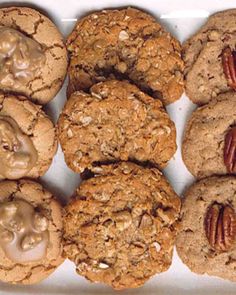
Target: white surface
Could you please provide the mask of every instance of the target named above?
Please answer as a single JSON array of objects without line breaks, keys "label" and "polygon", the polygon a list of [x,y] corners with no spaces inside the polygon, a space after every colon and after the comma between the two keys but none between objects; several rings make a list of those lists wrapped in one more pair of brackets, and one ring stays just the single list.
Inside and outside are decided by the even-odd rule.
[{"label": "white surface", "polygon": [[[230,0],[225,1],[219,0],[119,0],[46,0],[36,1],[16,1],[14,2],[21,5],[27,5],[40,8],[48,14],[54,21],[65,36],[70,32],[77,18],[96,10],[114,7],[134,6],[146,10],[156,16],[181,42],[194,33],[205,21],[209,14],[221,10],[236,7],[236,0]],[[168,271],[151,279],[144,287],[138,289],[125,291],[121,294],[145,295],[160,294],[165,295],[169,294],[182,295],[188,294],[209,295],[215,295],[219,294],[230,295],[236,294],[236,284],[221,280],[213,277],[203,276],[199,276],[192,273],[182,263],[175,253],[172,266]],[[73,263],[66,261],[56,272],[43,282],[34,286],[13,286],[5,284],[0,284],[0,295],[15,294],[34,294],[38,295],[55,294],[85,295],[102,294],[118,294],[108,287],[98,284],[91,284],[81,277],[75,274],[75,269]],[[178,150],[174,158],[165,170],[166,174],[177,193],[181,195],[186,186],[193,182],[193,177],[189,174],[182,161],[180,152],[182,135],[186,120],[194,108],[186,96],[183,95],[182,99],[168,107],[168,111],[177,126],[177,138]],[[46,176],[43,177],[42,182],[59,198],[64,202],[73,192],[79,181],[79,176],[74,173],[67,168],[64,162],[60,148],[51,167]],[[65,86],[53,101],[47,106],[46,110],[55,122],[65,101]],[[0,5],[6,5],[13,4],[13,2],[3,1],[0,0]],[[36,2],[38,6],[32,4]]]}]

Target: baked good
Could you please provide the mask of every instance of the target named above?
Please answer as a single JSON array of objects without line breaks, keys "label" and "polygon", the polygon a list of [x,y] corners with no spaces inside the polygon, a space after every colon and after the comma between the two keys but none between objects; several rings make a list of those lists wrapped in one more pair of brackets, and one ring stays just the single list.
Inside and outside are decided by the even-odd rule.
[{"label": "baked good", "polygon": [[63,262],[61,241],[62,235],[62,227],[61,208],[59,204],[48,191],[47,191],[38,183],[28,180],[21,180],[17,181],[4,181],[0,182],[0,280],[8,283],[31,284],[41,281],[47,277]]},{"label": "baked good", "polygon": [[99,167],[95,167],[91,170],[95,173],[95,177],[85,180],[76,191],[75,198],[65,207],[64,222],[64,248],[66,256],[74,262],[78,273],[93,282],[101,282],[109,285],[116,289],[134,288],[142,285],[152,276],[168,269],[171,263],[173,249],[176,233],[176,221],[179,215],[180,207],[180,200],[162,174],[155,168],[148,169],[128,162]]},{"label": "baked good", "polygon": [[181,58],[181,47],[179,42],[169,33],[150,15],[139,10],[131,8],[127,8],[119,10],[105,10],[92,13],[78,21],[67,40],[67,47],[70,57],[68,97],[76,90],[87,90],[95,83],[109,79],[127,79],[131,81],[144,91],[148,93],[152,96],[161,99],[165,105],[169,104],[179,99],[183,92],[183,62]]},{"label": "baked good", "polygon": [[53,99],[62,86],[66,74],[67,66],[67,51],[63,41],[63,37],[56,27],[54,23],[38,11],[27,7],[9,7],[0,9],[0,66],[1,70],[0,75],[0,90],[7,92],[17,92],[40,104],[44,104]]},{"label": "baked good", "polygon": [[86,168],[90,168],[97,162],[101,162],[121,160],[135,160],[143,162],[150,161],[158,165],[163,168],[176,151],[176,135],[175,126],[164,109],[161,102],[150,97],[141,91],[135,86],[123,81],[111,80],[105,82],[101,82],[91,87],[89,94],[79,91],[72,94],[65,106],[60,116],[58,124],[59,128],[59,137],[67,165],[76,172],[82,172]]},{"label": "baked good", "polygon": [[236,281],[236,200],[235,196],[236,190],[236,178],[232,176],[223,176],[221,177],[213,177],[204,179],[192,185],[186,192],[181,211],[180,226],[180,230],[178,235],[176,244],[178,253],[183,262],[194,272],[200,274],[206,274],[219,277],[233,281]]},{"label": "baked good", "polygon": [[182,154],[184,162],[188,169],[195,177],[200,178],[216,174],[236,173],[235,163],[236,159],[235,155],[236,151],[236,131],[234,135],[236,116],[236,93],[232,92],[228,93],[222,94],[217,97],[208,104],[194,111],[187,124],[185,131],[182,149]]},{"label": "baked good", "polygon": [[235,49],[236,35],[236,25],[235,21],[236,13],[236,9],[232,9],[230,10],[222,11],[210,16],[208,20],[198,32],[184,43],[183,48],[183,58],[185,62],[185,74],[186,93],[193,102],[200,105],[207,103],[218,95],[233,89],[236,90],[236,64],[235,59],[236,53]]},{"label": "baked good", "polygon": [[0,179],[16,179],[26,177],[36,178],[45,174],[48,169],[57,150],[57,133],[53,124],[46,114],[42,110],[41,106],[36,105],[29,101],[23,96],[0,93]]}]

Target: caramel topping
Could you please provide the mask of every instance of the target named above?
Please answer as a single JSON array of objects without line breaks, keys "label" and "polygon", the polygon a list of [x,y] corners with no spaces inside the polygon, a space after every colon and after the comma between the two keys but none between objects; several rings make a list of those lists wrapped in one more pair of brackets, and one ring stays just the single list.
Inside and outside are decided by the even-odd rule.
[{"label": "caramel topping", "polygon": [[38,157],[37,152],[30,137],[22,133],[18,125],[12,118],[5,116],[0,115],[0,175],[5,178],[12,179],[20,178],[26,175],[33,167],[36,163]]},{"label": "caramel topping", "polygon": [[40,44],[35,41],[34,39],[27,37],[20,32],[11,28],[5,27],[0,27],[0,86],[4,88],[14,87],[14,89],[26,85],[28,82],[33,80],[39,73],[41,67],[45,65],[46,58]]},{"label": "caramel topping", "polygon": [[27,202],[22,200],[16,200],[12,201],[6,202],[0,204],[0,245],[8,258],[17,263],[24,263],[43,259],[46,255],[49,240],[48,227],[48,222],[47,218],[38,212],[36,212],[33,206]]}]

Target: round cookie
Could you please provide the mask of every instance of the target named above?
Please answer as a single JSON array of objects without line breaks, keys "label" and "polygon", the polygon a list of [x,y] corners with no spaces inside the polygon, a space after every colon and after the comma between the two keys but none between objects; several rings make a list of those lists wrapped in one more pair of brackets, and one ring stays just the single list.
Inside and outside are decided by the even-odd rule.
[{"label": "round cookie", "polygon": [[[211,16],[206,23],[197,33],[184,43],[183,48],[183,56],[185,63],[185,77],[186,93],[193,102],[200,105],[207,103],[213,98],[220,94],[230,90],[231,88],[236,89],[236,85],[232,85],[233,79],[236,83],[235,76],[236,65],[233,60],[233,55],[235,55],[236,31],[236,24],[235,20],[236,14],[236,9],[232,9],[216,13]],[[233,76],[229,77],[229,70]]]},{"label": "round cookie", "polygon": [[16,179],[24,177],[36,178],[45,174],[48,169],[57,150],[57,132],[52,122],[39,106],[32,103],[22,96],[18,96],[0,93],[0,179]]},{"label": "round cookie", "polygon": [[105,283],[118,290],[138,287],[142,285],[151,277],[156,274],[167,270],[171,264],[173,249],[176,233],[176,222],[178,218],[180,209],[180,200],[162,174],[155,168],[149,169],[127,162],[94,168],[95,177],[85,180],[76,191],[75,198],[65,209],[64,216],[64,249],[68,258],[75,262],[77,272],[91,281]]},{"label": "round cookie", "polygon": [[180,222],[180,230],[177,239],[176,245],[178,254],[184,263],[194,272],[200,274],[206,274],[219,277],[230,280],[236,281],[236,210],[236,177],[226,176],[224,177],[213,177],[201,180],[190,187],[186,193],[182,206]]},{"label": "round cookie", "polygon": [[0,65],[1,69],[0,78],[0,90],[8,92],[16,92],[28,97],[33,101],[42,104],[46,103],[53,99],[62,86],[66,74],[67,66],[67,51],[63,42],[63,38],[53,22],[39,12],[33,9],[25,7],[0,8]]},{"label": "round cookie", "polygon": [[89,95],[83,92],[76,92],[72,94],[65,106],[60,116],[58,124],[59,128],[59,137],[66,161],[69,167],[76,172],[82,172],[86,168],[90,168],[97,162],[102,162],[124,160],[150,161],[158,165],[163,168],[176,151],[176,135],[175,126],[164,109],[160,100],[154,99],[142,92],[135,86],[123,81],[111,80],[105,82],[101,82],[91,87]]},{"label": "round cookie", "polygon": [[62,227],[61,208],[59,204],[48,191],[47,191],[39,184],[35,182],[27,180],[20,180],[18,181],[4,181],[0,182],[0,253],[0,280],[5,282],[17,284],[31,284],[39,282],[47,277],[63,262],[61,242],[62,236]]},{"label": "round cookie", "polygon": [[[228,171],[227,166],[224,159],[225,155],[226,140],[227,136],[234,126],[236,121],[236,93],[230,91],[229,93],[221,94],[208,104],[194,111],[186,126],[182,148],[182,155],[184,162],[188,169],[195,177],[200,178],[216,174],[226,174],[227,172],[232,173],[236,171]],[[233,143],[231,149],[232,152],[234,148]]]},{"label": "round cookie", "polygon": [[68,97],[76,90],[86,90],[96,83],[110,78],[123,79],[127,79],[131,81],[144,91],[149,93],[154,97],[160,98],[165,105],[169,104],[179,99],[183,92],[183,69],[184,65],[181,59],[181,49],[180,44],[170,33],[166,32],[160,24],[150,15],[139,10],[130,8],[118,10],[105,10],[93,13],[78,21],[75,27],[67,40],[67,47],[70,57]]}]

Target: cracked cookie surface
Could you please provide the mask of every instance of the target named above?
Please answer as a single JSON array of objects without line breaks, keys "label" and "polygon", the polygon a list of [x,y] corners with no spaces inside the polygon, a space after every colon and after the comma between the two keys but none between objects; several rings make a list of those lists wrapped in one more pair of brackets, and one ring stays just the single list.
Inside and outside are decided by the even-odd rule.
[{"label": "cracked cookie surface", "polygon": [[0,280],[6,282],[17,284],[31,284],[39,282],[47,277],[63,262],[61,241],[62,231],[62,227],[61,208],[59,204],[48,191],[45,190],[39,183],[28,180],[21,180],[17,181],[4,181],[0,182],[0,203],[8,201],[22,200],[26,201],[45,215],[48,220],[49,243],[47,249],[46,256],[41,260],[22,263],[16,263],[9,259],[5,254],[2,247],[0,247]]},{"label": "cracked cookie surface", "polygon": [[120,10],[107,10],[93,13],[78,21],[74,29],[67,39],[67,47],[70,55],[69,78],[68,96],[76,90],[86,90],[97,82],[106,80],[108,78],[127,79],[133,82],[140,88],[155,97],[160,98],[165,105],[173,102],[180,98],[183,91],[183,63],[180,52],[181,48],[179,42],[167,32],[163,28],[153,17],[137,9],[128,8]]},{"label": "cracked cookie surface", "polygon": [[33,101],[42,104],[46,103],[53,99],[62,86],[66,74],[67,66],[67,51],[63,41],[63,37],[51,20],[37,11],[33,9],[25,7],[9,7],[9,8],[0,8],[0,26],[12,28],[19,31],[28,37],[33,39],[41,45],[46,58],[44,66],[39,70],[39,74],[35,78],[24,85],[15,89],[14,86],[8,89],[0,89],[6,91],[10,91],[19,93],[28,97]]},{"label": "cracked cookie surface", "polygon": [[[222,177],[212,177],[201,180],[190,187],[185,194],[185,197],[183,201],[180,220],[180,229],[177,238],[176,246],[178,254],[182,260],[190,269],[192,271],[199,274],[206,274],[219,277],[230,280],[236,281],[236,241],[234,240],[231,248],[227,251],[215,251],[210,245],[205,233],[205,220],[209,207],[213,204],[221,204],[229,206],[236,214],[236,200],[235,196],[236,192],[236,177],[224,176]],[[227,232],[227,227],[224,228]]]},{"label": "cracked cookie surface", "polygon": [[[0,114],[13,119],[19,127],[22,133],[26,135],[31,139],[35,149],[37,153],[37,160],[34,166],[24,177],[36,178],[40,176],[44,175],[50,166],[53,158],[57,150],[57,134],[56,129],[51,121],[39,105],[36,105],[29,101],[23,96],[7,94],[0,93]],[[0,179],[4,178],[0,173]],[[4,142],[1,142],[1,145],[4,145]]]},{"label": "cracked cookie surface", "polygon": [[128,162],[92,168],[96,176],[82,182],[75,195],[75,199],[66,207],[64,214],[64,250],[69,259],[75,262],[77,272],[93,282],[103,282],[117,289],[133,288],[141,286],[152,276],[168,269],[172,260],[173,246],[176,234],[176,221],[179,215],[180,207],[180,200],[159,170],[155,168],[149,169]]},{"label": "cracked cookie surface", "polygon": [[236,9],[219,12],[211,16],[210,16],[207,22],[197,33],[184,43],[183,48],[183,58],[185,62],[185,84],[187,96],[196,104],[204,104],[215,98],[219,94],[224,93],[232,89],[227,85],[227,80],[224,73],[222,63],[222,50],[228,46],[235,50],[236,36],[236,25],[235,21],[236,13]]},{"label": "cracked cookie surface", "polygon": [[184,162],[188,169],[195,177],[200,178],[216,174],[218,175],[227,174],[227,169],[224,163],[224,156],[225,138],[231,127],[235,125],[236,117],[236,93],[230,91],[229,93],[221,94],[208,104],[194,111],[189,120],[186,126],[182,148],[182,154]]},{"label": "cracked cookie surface", "polygon": [[65,106],[59,119],[59,137],[65,157],[66,162],[71,169],[77,172],[82,172],[86,168],[91,168],[94,163],[99,162],[122,160],[135,160],[143,162],[150,161],[164,168],[176,150],[176,135],[175,126],[164,109],[160,100],[154,99],[142,92],[135,86],[123,81],[110,80],[112,81],[102,82],[95,85],[90,89],[90,95],[83,92],[76,92],[72,94]]}]

